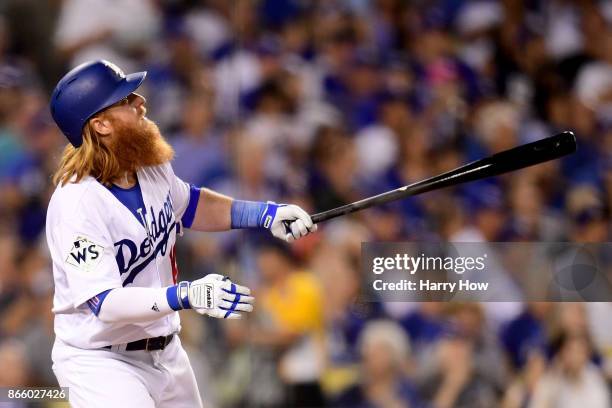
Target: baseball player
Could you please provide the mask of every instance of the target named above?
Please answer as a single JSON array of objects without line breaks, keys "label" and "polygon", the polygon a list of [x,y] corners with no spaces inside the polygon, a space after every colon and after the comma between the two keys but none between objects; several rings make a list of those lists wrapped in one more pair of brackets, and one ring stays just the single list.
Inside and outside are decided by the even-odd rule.
[{"label": "baseball player", "polygon": [[173,150],[160,134],[156,125],[146,117],[146,99],[135,92],[144,80],[147,72],[126,75],[114,64],[101,60],[83,64],[73,69],[60,80],[52,95],[50,105],[53,118],[69,141],[54,179],[57,187],[49,203],[46,225],[47,241],[52,258],[55,289],[53,306],[56,338],[52,355],[53,369],[61,386],[68,388],[72,407],[153,407],[190,408],[202,406],[193,372],[177,334],[180,330],[179,310],[188,309],[217,318],[236,319],[253,308],[249,289],[219,275],[211,274],[191,282],[179,281],[175,255],[176,236],[186,228],[202,231],[219,231],[234,228],[266,228],[277,238],[292,241],[316,230],[309,215],[298,206],[236,200],[204,188],[189,185],[175,176],[171,164]]}]

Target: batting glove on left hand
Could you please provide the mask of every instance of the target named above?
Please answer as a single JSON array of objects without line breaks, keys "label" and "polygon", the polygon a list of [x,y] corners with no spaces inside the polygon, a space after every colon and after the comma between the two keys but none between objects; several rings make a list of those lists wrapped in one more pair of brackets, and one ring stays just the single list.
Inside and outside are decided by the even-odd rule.
[{"label": "batting glove on left hand", "polygon": [[317,230],[317,225],[313,223],[309,214],[297,205],[277,204],[269,201],[262,217],[262,224],[264,228],[270,229],[272,235],[287,242],[291,242],[307,235]]},{"label": "batting glove on left hand", "polygon": [[251,292],[249,288],[234,283],[228,278],[218,274],[209,274],[203,278],[190,282],[180,282],[179,287],[179,293],[182,304],[193,309],[198,313],[203,315],[205,314],[215,318],[234,319],[239,319],[242,317],[241,312],[251,312],[253,308],[252,304],[255,300],[250,294]]}]

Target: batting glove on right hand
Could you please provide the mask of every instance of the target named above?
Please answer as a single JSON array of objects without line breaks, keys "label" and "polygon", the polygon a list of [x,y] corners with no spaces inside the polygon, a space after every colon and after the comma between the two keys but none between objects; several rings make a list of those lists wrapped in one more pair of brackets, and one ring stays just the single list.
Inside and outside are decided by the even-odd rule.
[{"label": "batting glove on right hand", "polygon": [[262,217],[262,223],[264,228],[270,229],[272,235],[287,242],[291,242],[307,235],[317,230],[317,225],[314,224],[309,214],[297,205],[279,204],[272,202],[268,202],[266,209]]},{"label": "batting glove on right hand", "polygon": [[228,278],[218,274],[209,274],[203,278],[190,282],[180,282],[179,287],[180,299],[184,306],[192,308],[198,313],[203,315],[205,314],[215,318],[234,319],[239,319],[242,317],[241,312],[251,312],[253,308],[252,304],[255,300],[250,294],[251,292],[249,288],[234,283]]}]

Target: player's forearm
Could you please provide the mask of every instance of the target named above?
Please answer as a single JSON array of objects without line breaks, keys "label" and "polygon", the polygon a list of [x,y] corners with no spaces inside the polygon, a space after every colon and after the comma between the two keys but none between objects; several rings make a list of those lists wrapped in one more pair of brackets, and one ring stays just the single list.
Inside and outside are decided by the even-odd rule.
[{"label": "player's forearm", "polygon": [[317,226],[312,221],[308,213],[296,205],[278,204],[271,201],[265,202],[238,200],[204,188],[198,189],[192,186],[190,190],[190,199],[182,219],[183,227],[203,231],[223,231],[231,229],[256,228],[268,229],[276,237],[290,242],[317,230]]},{"label": "player's forearm", "polygon": [[167,315],[175,311],[170,305],[167,298],[167,288],[125,287],[127,288],[118,288],[111,290],[105,298],[101,306],[97,317],[105,323],[137,323],[151,321]]},{"label": "player's forearm", "polygon": [[101,320],[106,323],[136,323],[147,322],[158,319],[175,311],[186,309],[192,309],[201,314],[206,314],[214,318],[235,319],[241,318],[241,312],[251,312],[254,299],[250,294],[250,290],[246,287],[234,283],[226,277],[216,274],[209,274],[203,278],[193,281],[181,281],[176,285],[163,288],[148,288],[138,287],[118,288],[105,291],[92,298],[88,303],[93,313]]},{"label": "player's forearm", "polygon": [[231,226],[231,214],[232,198],[205,188],[201,188],[199,200],[191,228],[200,231],[222,231],[229,230]]},{"label": "player's forearm", "polygon": [[202,187],[196,211],[190,228],[200,231],[225,231],[230,229],[251,228],[258,228],[264,226],[264,214],[267,208],[267,203],[263,202],[236,200],[230,197]]}]

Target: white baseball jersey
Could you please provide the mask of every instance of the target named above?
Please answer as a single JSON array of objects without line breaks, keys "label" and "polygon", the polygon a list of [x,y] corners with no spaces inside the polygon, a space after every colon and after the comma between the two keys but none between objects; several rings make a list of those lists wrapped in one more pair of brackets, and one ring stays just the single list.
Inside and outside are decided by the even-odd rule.
[{"label": "white baseball jersey", "polygon": [[79,182],[57,187],[50,201],[47,214],[46,229],[47,240],[52,258],[55,289],[53,308],[55,315],[55,332],[57,337],[67,344],[80,348],[91,349],[176,333],[181,329],[177,312],[146,323],[122,324],[103,323],[87,305],[88,301],[106,290],[129,286],[155,288],[167,287],[176,283],[177,273],[174,251],[177,231],[184,213],[194,210],[198,196],[190,186],[175,176],[171,166],[168,162],[159,166],[143,168],[137,172],[144,208],[138,210],[142,222],[104,186],[90,176]]}]

